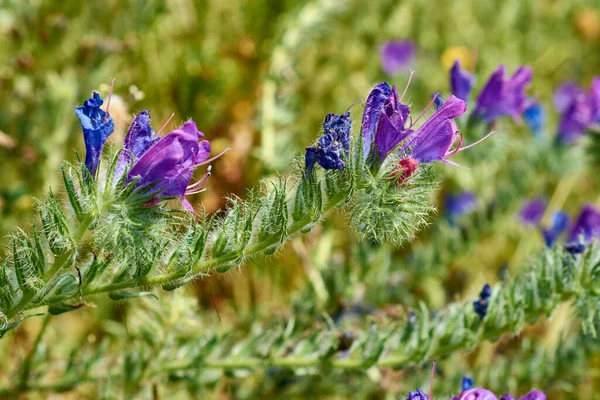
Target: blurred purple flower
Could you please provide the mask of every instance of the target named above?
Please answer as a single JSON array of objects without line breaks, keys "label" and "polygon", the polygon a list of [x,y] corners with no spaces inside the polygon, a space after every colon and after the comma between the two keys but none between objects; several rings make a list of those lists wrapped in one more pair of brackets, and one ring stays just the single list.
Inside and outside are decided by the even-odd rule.
[{"label": "blurred purple flower", "polygon": [[[127,175],[126,184],[130,183],[136,178],[135,187],[149,187],[152,192],[156,193],[155,200],[157,201],[165,197],[179,197],[184,207],[193,212],[191,204],[185,199],[185,195],[193,194],[202,191],[210,175],[210,171],[194,184],[189,185],[194,171],[198,166],[211,162],[215,157],[208,159],[210,152],[210,144],[208,140],[198,141],[205,136],[197,128],[193,121],[188,121],[179,128],[169,133],[156,142],[153,146],[146,150],[140,158],[136,160]],[[144,146],[133,145],[136,141],[132,134],[130,143],[132,147],[138,150]],[[145,136],[149,130],[140,130]]]},{"label": "blurred purple flower", "polygon": [[540,198],[536,198],[525,203],[521,210],[520,215],[521,221],[526,225],[538,225],[541,219],[545,212],[547,205],[546,199]]},{"label": "blurred purple flower", "polygon": [[124,141],[123,150],[117,162],[115,173],[115,177],[120,177],[126,167],[130,164],[132,160],[137,160],[142,156],[154,145],[160,140],[160,137],[154,135],[154,131],[150,123],[150,116],[148,110],[143,110],[135,117],[128,131]]},{"label": "blurred purple flower", "polygon": [[570,220],[568,215],[565,212],[559,211],[554,213],[551,224],[550,228],[542,229],[543,238],[547,247],[552,247],[565,230],[568,228]]},{"label": "blurred purple flower", "polygon": [[475,388],[462,392],[458,400],[498,400],[498,398],[490,391],[486,389],[480,388]]},{"label": "blurred purple flower", "polygon": [[451,90],[454,96],[465,101],[465,103],[468,99],[472,88],[475,82],[475,78],[473,74],[461,68],[460,63],[457,59],[450,70],[450,76]]},{"label": "blurred purple flower", "polygon": [[350,141],[350,133],[352,121],[349,112],[340,115],[336,114],[329,114],[324,118],[323,127],[324,134],[318,140],[318,147],[306,147],[305,162],[306,172],[310,174],[316,162],[325,169],[343,169],[346,165],[342,158],[342,151],[348,156]]},{"label": "blurred purple flower", "polygon": [[406,400],[427,400],[429,399],[428,395],[423,392],[423,390],[419,389],[418,388],[416,392],[409,392],[408,396]]},{"label": "blurred purple flower", "polygon": [[538,390],[533,390],[526,395],[521,397],[520,400],[546,400],[546,395],[542,392]]},{"label": "blurred purple flower", "polygon": [[406,69],[413,60],[416,52],[416,46],[411,40],[398,40],[396,41],[388,41],[383,44],[380,49],[380,57],[383,71],[388,75],[393,76]]},{"label": "blurred purple flower", "polygon": [[600,117],[600,77],[595,77],[588,92],[571,82],[566,83],[560,86],[556,91],[554,97],[554,103],[557,110],[562,114],[558,130],[558,139],[564,143],[572,143],[584,134]]},{"label": "blurred purple flower", "polygon": [[600,237],[600,211],[590,204],[585,204],[582,208],[581,212],[573,224],[567,239],[567,243],[580,243],[581,237],[586,245],[591,241],[593,237]]},{"label": "blurred purple flower", "polygon": [[529,104],[522,114],[522,118],[534,134],[536,137],[540,137],[545,129],[546,119],[546,114],[543,106],[538,102],[534,100],[530,100]]},{"label": "blurred purple flower", "polygon": [[103,147],[107,139],[114,131],[114,122],[108,113],[99,108],[103,104],[103,100],[97,92],[93,92],[92,97],[86,100],[83,106],[75,108],[75,113],[81,121],[86,151],[85,165],[92,176],[95,176]]},{"label": "blurred purple flower", "polygon": [[527,97],[525,89],[529,84],[532,78],[533,71],[530,67],[524,66],[519,67],[510,78],[505,78],[506,66],[500,66],[491,76],[478,96],[474,113],[478,117],[483,119],[489,123],[502,116],[510,116],[517,120],[526,107]]},{"label": "blurred purple flower", "polygon": [[474,194],[470,192],[463,192],[456,195],[445,195],[445,210],[447,215],[450,220],[467,214],[473,210],[476,206],[476,198]]},{"label": "blurred purple flower", "polygon": [[[492,294],[492,290],[489,284],[486,283],[481,291],[477,300],[473,302],[474,307],[475,311],[480,317],[482,319],[484,318],[487,312],[489,304],[490,299]],[[478,397],[473,397],[474,399]]]}]

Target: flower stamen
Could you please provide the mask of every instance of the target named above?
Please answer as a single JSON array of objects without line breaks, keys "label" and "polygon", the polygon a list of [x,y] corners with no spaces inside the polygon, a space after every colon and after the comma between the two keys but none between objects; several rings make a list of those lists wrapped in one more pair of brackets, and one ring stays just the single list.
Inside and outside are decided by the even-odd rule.
[{"label": "flower stamen", "polygon": [[114,83],[116,78],[112,78],[111,83],[109,94],[107,100],[106,113],[104,123],[108,119],[109,115],[109,108],[112,95],[114,86]]}]

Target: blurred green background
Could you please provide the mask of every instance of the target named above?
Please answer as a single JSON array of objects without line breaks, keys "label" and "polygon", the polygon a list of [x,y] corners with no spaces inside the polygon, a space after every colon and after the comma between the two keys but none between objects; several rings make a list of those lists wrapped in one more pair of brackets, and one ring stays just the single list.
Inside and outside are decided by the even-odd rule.
[{"label": "blurred green background", "polygon": [[[175,111],[172,127],[191,117],[218,151],[228,145],[233,149],[215,163],[207,192],[189,200],[213,213],[224,206],[227,193],[242,196],[262,178],[283,172],[318,135],[324,114],[344,112],[356,99],[364,98],[374,84],[385,79],[404,88],[408,71],[391,78],[380,69],[379,46],[388,39],[411,39],[419,49],[411,68],[417,71],[407,97],[418,111],[435,91],[449,93],[448,70],[455,58],[476,69],[478,89],[496,66],[506,64],[511,72],[519,64],[531,65],[535,72],[530,92],[548,107],[550,134],[558,119],[551,109],[551,93],[560,82],[571,79],[587,86],[592,76],[600,72],[600,0],[525,1],[521,0],[457,0],[448,2],[419,0],[326,0],[304,1],[280,0],[110,0],[99,2],[0,0],[0,244],[5,247],[8,235],[16,226],[29,227],[35,212],[34,201],[51,188],[60,189],[60,162],[82,157],[84,149],[81,131],[73,110],[95,90],[106,96],[111,77],[117,78],[110,109],[117,127],[109,142],[119,147],[134,112],[150,108],[156,130]],[[285,312],[298,296],[313,296],[316,310],[331,310],[365,297],[379,307],[392,301],[412,306],[422,299],[435,308],[477,290],[484,277],[466,278],[462,275],[476,272],[482,262],[491,268],[484,279],[494,279],[504,260],[522,259],[542,243],[535,240],[524,248],[518,238],[504,236],[476,244],[470,260],[458,260],[464,268],[449,275],[422,277],[389,296],[369,291],[389,278],[384,269],[378,272],[353,266],[367,252],[368,265],[385,266],[408,249],[396,252],[384,246],[374,249],[354,241],[345,228],[344,217],[340,213],[305,238],[293,240],[274,260],[259,261],[223,278],[211,277],[194,283],[198,316],[203,314],[208,326],[219,323],[212,310],[215,299],[227,323],[252,320],[273,312]],[[120,321],[124,310],[107,306],[81,316],[64,315],[65,326],[55,328],[72,332],[75,341],[106,334],[105,319]],[[388,390],[407,391],[399,375],[360,388],[365,397]],[[316,266],[334,281],[344,279],[352,283],[324,294],[308,265]],[[528,147],[528,131],[507,121],[512,147]],[[21,329],[13,340],[24,347],[31,340],[29,328]],[[469,171],[449,172],[454,186],[464,183]],[[484,366],[484,359],[465,361],[458,368]],[[17,345],[9,350],[16,361],[23,350]],[[586,199],[592,188],[579,190],[577,199]],[[343,264],[349,269],[343,273],[330,270]],[[0,349],[8,354],[8,340],[2,341]],[[510,232],[526,235],[517,225]],[[59,345],[66,358],[68,344]],[[577,386],[565,392],[578,393]],[[585,393],[595,393],[590,385]]]}]

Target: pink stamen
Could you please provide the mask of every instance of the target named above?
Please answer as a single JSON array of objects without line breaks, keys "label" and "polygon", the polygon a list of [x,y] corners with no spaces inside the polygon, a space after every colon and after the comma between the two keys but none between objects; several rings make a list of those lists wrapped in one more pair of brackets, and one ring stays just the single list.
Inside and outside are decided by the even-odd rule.
[{"label": "pink stamen", "polygon": [[412,75],[416,72],[411,70],[409,78],[404,90],[399,100],[400,104],[401,103],[404,97],[407,92],[407,91],[412,79]]},{"label": "pink stamen", "polygon": [[194,164],[194,167],[202,165],[209,163],[214,160],[218,158],[231,149],[228,147],[221,152],[215,156],[213,157],[196,164]]},{"label": "pink stamen", "polygon": [[417,119],[412,122],[410,127],[412,128],[413,125],[417,123],[428,110],[433,105],[439,94],[435,94],[432,99],[427,105],[420,115],[417,118]]},{"label": "pink stamen", "polygon": [[457,153],[461,148],[463,141],[463,137],[461,132],[457,132],[455,133],[458,137],[458,144],[455,149],[452,150],[446,153],[445,157],[448,157],[453,155]]},{"label": "pink stamen", "polygon": [[433,362],[432,372],[431,374],[430,387],[429,396],[429,400],[431,400],[434,398],[432,397],[433,391],[433,384],[435,372],[436,362]]},{"label": "pink stamen", "polygon": [[111,85],[107,101],[105,121],[105,123],[108,118],[109,116],[109,108],[112,95],[114,86],[114,83],[116,78],[112,78],[111,83]]},{"label": "pink stamen", "polygon": [[472,147],[480,143],[495,133],[495,131],[491,131],[491,132],[481,139],[467,146],[461,148],[457,151],[462,151]]},{"label": "pink stamen", "polygon": [[158,135],[160,135],[166,127],[173,117],[174,117],[175,113],[173,112],[166,122],[162,126],[157,134]]},{"label": "pink stamen", "polygon": [[351,104],[346,111],[347,112],[349,112],[351,108],[357,104],[358,103],[364,100],[363,99],[362,97],[360,98]]},{"label": "pink stamen", "polygon": [[193,189],[198,186],[204,186],[208,180],[208,179],[211,175],[212,166],[207,167],[207,171],[203,177],[193,184],[188,186],[187,189]]}]

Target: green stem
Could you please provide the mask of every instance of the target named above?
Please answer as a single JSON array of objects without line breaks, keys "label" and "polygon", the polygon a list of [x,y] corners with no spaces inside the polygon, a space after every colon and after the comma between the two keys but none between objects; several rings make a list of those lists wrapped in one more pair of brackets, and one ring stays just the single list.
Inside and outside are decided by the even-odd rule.
[{"label": "green stem", "polygon": [[[74,237],[74,245],[72,250],[64,254],[57,257],[52,265],[41,278],[45,285],[54,277],[56,273],[66,266],[76,254],[81,240],[87,231],[93,220],[93,216],[87,215],[80,223]],[[21,300],[11,309],[5,314],[8,319],[10,319],[23,310],[39,307],[37,305],[34,307],[29,307],[29,303],[35,295],[35,291],[28,291],[23,293]]]},{"label": "green stem", "polygon": [[44,333],[49,324],[52,315],[48,313],[44,318],[40,329],[31,349],[23,363],[20,380],[19,388],[26,388],[28,383],[29,376],[31,369],[31,365],[40,343]]}]

